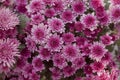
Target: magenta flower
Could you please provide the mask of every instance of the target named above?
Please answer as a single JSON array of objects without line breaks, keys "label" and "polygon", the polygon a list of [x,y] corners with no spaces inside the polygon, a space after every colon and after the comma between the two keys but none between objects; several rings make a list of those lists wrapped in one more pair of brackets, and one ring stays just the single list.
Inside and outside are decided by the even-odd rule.
[{"label": "magenta flower", "polygon": [[63,54],[65,58],[69,61],[72,61],[77,58],[80,53],[79,52],[79,48],[75,45],[66,45],[68,46],[64,46],[63,50]]},{"label": "magenta flower", "polygon": [[57,35],[53,35],[51,36],[50,36],[47,42],[47,43],[46,47],[52,51],[60,51],[60,50],[62,47],[62,43],[63,43],[61,38]]},{"label": "magenta flower", "polygon": [[85,10],[85,6],[83,2],[81,1],[74,1],[72,5],[72,8],[75,13],[83,14]]},{"label": "magenta flower", "polygon": [[15,26],[19,24],[19,20],[16,14],[13,13],[15,12],[13,12],[8,8],[2,7],[4,8],[0,8],[0,17],[1,15],[0,20],[0,29],[3,30],[14,29]]},{"label": "magenta flower", "polygon": [[106,52],[103,58],[101,59],[102,63],[104,63],[105,66],[109,64],[111,62],[112,58],[112,56],[110,52]]},{"label": "magenta flower", "polygon": [[32,52],[33,52],[37,49],[36,44],[32,37],[30,35],[25,38],[26,42],[26,45],[29,51],[30,50]]},{"label": "magenta flower", "polygon": [[51,52],[46,48],[40,48],[39,52],[39,56],[41,60],[45,60],[49,61],[51,57]]},{"label": "magenta flower", "polygon": [[64,78],[67,77],[72,76],[75,72],[75,68],[70,66],[66,66],[63,70]]},{"label": "magenta flower", "polygon": [[16,53],[20,53],[18,51],[19,42],[15,39],[1,39],[0,42],[0,64],[1,62],[3,66],[8,66],[9,67],[13,66],[13,65],[15,62],[15,57],[18,56],[16,57],[20,56]]},{"label": "magenta flower", "polygon": [[110,11],[111,19],[113,21],[118,22],[120,19],[120,6],[116,5],[117,6],[113,6]]},{"label": "magenta flower", "polygon": [[33,67],[35,70],[36,71],[40,71],[40,72],[44,69],[44,65],[41,60],[40,58],[36,57],[35,57],[32,62]]},{"label": "magenta flower", "polygon": [[91,64],[91,66],[93,70],[93,72],[99,72],[103,70],[104,68],[104,66],[102,62],[95,62]]},{"label": "magenta flower", "polygon": [[60,69],[55,67],[51,68],[50,67],[50,71],[52,72],[52,80],[60,80],[62,75]]},{"label": "magenta flower", "polygon": [[91,46],[91,52],[90,56],[91,58],[96,60],[99,61],[100,61],[102,57],[103,57],[106,51],[105,46],[103,44],[96,42]]},{"label": "magenta flower", "polygon": [[48,22],[48,24],[51,31],[52,29],[52,32],[60,32],[60,33],[64,32],[64,24],[62,20],[57,18],[51,18],[53,19],[49,19]]},{"label": "magenta flower", "polygon": [[40,78],[39,74],[38,74],[34,72],[30,75],[29,79],[32,80],[40,80]]},{"label": "magenta flower", "polygon": [[62,5],[64,4],[62,0],[55,0],[53,5],[53,9],[58,12],[63,11],[64,6]]},{"label": "magenta flower", "polygon": [[115,5],[119,5],[120,4],[120,0],[111,0],[111,4]]},{"label": "magenta flower", "polygon": [[46,25],[42,24],[37,25],[39,26],[35,25],[33,26],[31,30],[32,37],[35,42],[38,43],[44,43],[46,41],[44,41],[47,36],[47,35],[49,32],[49,30],[48,30]]},{"label": "magenta flower", "polygon": [[84,28],[84,24],[80,22],[76,22],[75,25],[75,30],[78,31],[78,32],[83,30]]},{"label": "magenta flower", "polygon": [[48,17],[53,17],[55,14],[55,10],[51,8],[50,9],[46,9],[45,12],[45,16]]},{"label": "magenta flower", "polygon": [[43,6],[44,3],[40,0],[31,0],[29,5],[26,6],[26,7],[28,11],[28,12],[35,13],[33,12],[38,12],[44,9],[44,4]]},{"label": "magenta flower", "polygon": [[61,18],[66,22],[71,22],[73,19],[73,15],[72,11],[68,10],[66,10],[62,13]]},{"label": "magenta flower", "polygon": [[38,13],[39,14],[32,15],[31,18],[33,24],[38,24],[42,22],[43,20],[44,22],[44,16]]},{"label": "magenta flower", "polygon": [[64,33],[62,39],[65,43],[71,43],[75,41],[75,38],[73,34],[71,33]]},{"label": "magenta flower", "polygon": [[82,68],[84,68],[82,67],[86,64],[84,58],[83,57],[79,57],[75,59],[72,63],[74,65],[72,65],[76,70]]},{"label": "magenta flower", "polygon": [[104,45],[109,45],[113,43],[112,38],[111,36],[107,35],[103,35],[102,37],[101,35],[101,40]]},{"label": "magenta flower", "polygon": [[87,74],[92,74],[93,72],[93,70],[91,66],[89,65],[85,65],[84,68],[84,69],[85,74],[89,75]]},{"label": "magenta flower", "polygon": [[56,53],[58,54],[54,54],[53,57],[53,62],[54,66],[59,68],[62,69],[66,66],[67,66],[67,64],[65,59],[62,54],[61,56],[61,53]]},{"label": "magenta flower", "polygon": [[102,0],[90,0],[89,4],[90,2],[90,7],[95,9],[100,6],[103,6],[103,4]]},{"label": "magenta flower", "polygon": [[83,15],[81,19],[81,20],[85,26],[87,28],[91,28],[92,26],[93,30],[97,24],[97,21],[95,16],[91,14],[86,14],[88,15]]}]

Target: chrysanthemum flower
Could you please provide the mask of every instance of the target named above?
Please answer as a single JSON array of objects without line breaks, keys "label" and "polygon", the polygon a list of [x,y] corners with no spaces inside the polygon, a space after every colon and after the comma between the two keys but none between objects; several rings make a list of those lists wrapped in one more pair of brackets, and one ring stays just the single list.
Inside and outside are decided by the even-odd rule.
[{"label": "chrysanthemum flower", "polygon": [[41,60],[48,60],[46,61],[50,60],[51,56],[51,52],[46,48],[40,48],[39,52],[39,56]]},{"label": "chrysanthemum flower", "polygon": [[45,42],[44,40],[46,39],[49,32],[49,30],[48,30],[46,25],[42,24],[37,25],[39,26],[35,25],[34,24],[31,30],[32,37],[35,42],[37,43],[41,43],[41,44]]},{"label": "chrysanthemum flower", "polygon": [[83,14],[85,10],[85,6],[83,2],[81,1],[74,1],[72,5],[72,8],[75,13]]},{"label": "chrysanthemum flower", "polygon": [[84,28],[84,24],[80,22],[76,22],[75,25],[75,30],[78,31],[78,32],[83,30]]},{"label": "chrysanthemum flower", "polygon": [[103,4],[103,0],[90,0],[89,5],[90,3],[90,7],[95,9],[100,6],[101,6],[105,5]]},{"label": "chrysanthemum flower", "polygon": [[55,10],[51,8],[50,9],[46,9],[45,12],[44,16],[45,15],[47,17],[53,17],[55,14]]},{"label": "chrysanthemum flower", "polygon": [[75,72],[75,68],[70,66],[66,66],[63,70],[64,78],[67,77],[72,76]]},{"label": "chrysanthemum flower", "polygon": [[108,65],[112,59],[112,56],[110,52],[106,52],[102,59],[101,60],[103,64],[104,62],[104,65]]},{"label": "chrysanthemum flower", "polygon": [[48,38],[46,47],[52,51],[60,51],[60,50],[62,47],[61,43],[62,44],[63,43],[61,37],[60,39],[59,35],[55,35],[57,34],[50,36],[48,37],[50,38]]},{"label": "chrysanthemum flower", "polygon": [[2,7],[4,8],[0,8],[0,29],[4,30],[13,29],[14,29],[15,26],[19,24],[19,20],[16,14],[13,13],[15,12],[13,12],[8,8]]},{"label": "chrysanthemum flower", "polygon": [[50,68],[50,70],[52,73],[52,80],[60,80],[62,75],[62,74],[59,68],[53,67],[54,68]]},{"label": "chrysanthemum flower", "polygon": [[57,12],[63,11],[64,5],[62,4],[64,4],[62,0],[55,0],[53,4],[53,9]]},{"label": "chrysanthemum flower", "polygon": [[63,50],[63,54],[65,58],[69,61],[72,61],[78,57],[80,53],[79,50],[79,48],[75,45],[68,45],[64,46]]},{"label": "chrysanthemum flower", "polygon": [[8,66],[9,67],[13,66],[13,65],[15,62],[15,57],[20,56],[16,53],[19,53],[17,47],[18,49],[19,43],[16,39],[1,39],[0,42],[0,64],[1,62],[3,66]]},{"label": "chrysanthemum flower", "polygon": [[83,68],[83,67],[85,64],[85,59],[83,57],[79,57],[77,58],[72,62],[72,66],[77,70],[78,69]]},{"label": "chrysanthemum flower", "polygon": [[112,38],[111,36],[107,35],[103,35],[102,37],[101,35],[101,40],[104,45],[109,45],[113,43]]},{"label": "chrysanthemum flower", "polygon": [[65,59],[62,54],[61,56],[61,53],[56,53],[58,54],[54,54],[53,57],[53,62],[54,66],[59,68],[62,69],[66,66],[67,66],[67,64]]},{"label": "chrysanthemum flower", "polygon": [[120,6],[118,5],[114,6],[113,5],[110,9],[112,10],[110,10],[111,20],[112,21],[118,22],[120,19]]},{"label": "chrysanthemum flower", "polygon": [[60,32],[60,33],[64,32],[64,24],[62,20],[57,18],[51,18],[53,19],[49,19],[48,22],[48,24],[51,31],[52,29],[52,32]]},{"label": "chrysanthemum flower", "polygon": [[64,33],[62,39],[65,43],[70,43],[75,41],[75,38],[73,34],[71,33]]},{"label": "chrysanthemum flower", "polygon": [[88,15],[83,15],[81,19],[81,21],[82,21],[86,28],[88,28],[92,29],[93,28],[94,29],[96,25],[97,27],[97,22],[96,17],[92,14],[86,14]]},{"label": "chrysanthemum flower", "polygon": [[105,46],[103,44],[96,42],[91,46],[91,52],[90,56],[93,60],[94,59],[98,61],[101,60],[101,59],[104,55],[106,51]]},{"label": "chrysanthemum flower", "polygon": [[31,0],[29,5],[26,6],[26,7],[28,11],[28,12],[35,13],[33,12],[38,12],[44,9],[45,6],[42,4],[44,4],[42,0]]},{"label": "chrysanthemum flower", "polygon": [[95,62],[91,64],[91,66],[93,70],[93,72],[99,72],[103,70],[104,68],[104,66],[102,62]]},{"label": "chrysanthemum flower", "polygon": [[66,10],[62,13],[61,18],[66,22],[71,22],[73,19],[73,15],[72,11],[68,10]]},{"label": "chrysanthemum flower", "polygon": [[91,66],[90,65],[86,65],[85,64],[84,69],[85,74],[92,74],[93,70]]},{"label": "chrysanthemum flower", "polygon": [[44,69],[44,65],[40,58],[38,57],[34,57],[33,61],[32,62],[33,67],[35,71],[40,71],[40,72]]},{"label": "chrysanthemum flower", "polygon": [[111,2],[111,4],[116,5],[120,5],[120,0],[110,0]]},{"label": "chrysanthemum flower", "polygon": [[26,45],[29,51],[30,50],[32,52],[33,52],[37,49],[36,44],[32,37],[30,35],[25,38],[26,42]]},{"label": "chrysanthemum flower", "polygon": [[44,20],[44,16],[38,13],[39,14],[32,15],[31,18],[32,19],[32,23],[37,24],[38,24]]}]

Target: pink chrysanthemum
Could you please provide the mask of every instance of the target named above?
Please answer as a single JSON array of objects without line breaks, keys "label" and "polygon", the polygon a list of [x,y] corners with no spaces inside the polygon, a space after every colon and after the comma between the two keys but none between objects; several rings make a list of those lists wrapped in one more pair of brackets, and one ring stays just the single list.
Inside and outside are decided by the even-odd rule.
[{"label": "pink chrysanthemum", "polygon": [[79,50],[79,48],[75,45],[68,45],[64,47],[63,50],[63,54],[65,58],[69,61],[72,61],[78,57],[80,53]]},{"label": "pink chrysanthemum", "polygon": [[67,64],[65,58],[64,59],[63,55],[60,54],[62,53],[56,53],[58,54],[54,54],[53,57],[53,62],[54,66],[55,66],[61,69],[65,67],[66,65],[67,67]]},{"label": "pink chrysanthemum", "polygon": [[116,5],[120,5],[120,0],[110,0],[111,2],[111,4]]},{"label": "pink chrysanthemum", "polygon": [[63,70],[64,78],[67,77],[72,76],[75,72],[75,68],[70,66],[66,66]]},{"label": "pink chrysanthemum", "polygon": [[64,32],[64,24],[62,20],[57,18],[51,18],[53,19],[49,19],[48,22],[48,24],[51,31],[52,29],[52,32],[60,32],[60,33]]},{"label": "pink chrysanthemum", "polygon": [[62,38],[65,43],[70,43],[75,41],[75,38],[73,34],[71,33],[64,33]]},{"label": "pink chrysanthemum", "polygon": [[50,68],[50,70],[52,73],[52,80],[60,80],[61,76],[62,76],[61,72],[59,68],[53,67],[54,68]]},{"label": "pink chrysanthemum", "polygon": [[102,62],[95,62],[91,64],[91,66],[93,70],[93,72],[99,72],[103,70],[104,68],[104,66]]},{"label": "pink chrysanthemum", "polygon": [[32,37],[35,42],[38,43],[44,43],[46,41],[44,41],[47,37],[48,32],[49,34],[49,30],[48,30],[46,25],[42,24],[37,25],[39,26],[35,25],[34,24],[31,30]]},{"label": "pink chrysanthemum", "polygon": [[26,6],[26,7],[28,11],[29,12],[33,12],[31,13],[38,12],[44,9],[44,5],[42,4],[44,4],[42,0],[31,0],[29,5]]},{"label": "pink chrysanthemum", "polygon": [[92,74],[93,72],[93,70],[91,66],[89,65],[85,65],[84,67],[84,71],[86,75],[88,74]]},{"label": "pink chrysanthemum", "polygon": [[80,22],[76,22],[75,25],[75,30],[78,31],[78,32],[83,30],[84,28],[84,24]]},{"label": "pink chrysanthemum", "polygon": [[66,10],[62,13],[61,18],[66,22],[71,22],[73,19],[73,15],[72,11],[68,10]]},{"label": "pink chrysanthemum", "polygon": [[83,37],[76,37],[76,42],[77,46],[82,47],[87,43],[87,39]]},{"label": "pink chrysanthemum", "polygon": [[111,10],[110,11],[111,17],[111,21],[113,21],[118,22],[120,19],[120,6],[116,5],[117,6],[112,6]]},{"label": "pink chrysanthemum", "polygon": [[37,49],[36,44],[32,37],[31,36],[27,36],[25,39],[26,41],[26,45],[29,51],[30,50],[32,52],[33,52]]},{"label": "pink chrysanthemum", "polygon": [[44,16],[38,13],[39,14],[32,15],[31,18],[32,19],[32,23],[37,24],[38,24],[44,20]]},{"label": "pink chrysanthemum", "polygon": [[40,80],[40,75],[34,72],[30,75],[29,79],[32,80]]},{"label": "pink chrysanthemum", "polygon": [[105,5],[103,4],[103,0],[90,0],[89,4],[91,5],[89,6],[95,9],[100,6],[101,6]]},{"label": "pink chrysanthemum", "polygon": [[96,17],[92,14],[86,14],[88,15],[83,15],[81,19],[81,20],[87,29],[88,28],[93,28],[94,29],[97,24],[97,22]]},{"label": "pink chrysanthemum", "polygon": [[79,57],[75,59],[72,63],[74,65],[72,65],[76,70],[82,68],[83,68],[83,67],[85,64],[85,59],[83,57]]},{"label": "pink chrysanthemum", "polygon": [[35,70],[36,71],[40,71],[40,72],[44,69],[44,65],[40,58],[36,57],[35,57],[32,62],[33,67]]},{"label": "pink chrysanthemum", "polygon": [[96,42],[91,46],[91,52],[90,56],[91,58],[96,60],[99,61],[100,61],[102,57],[103,57],[106,51],[105,46],[103,44]]},{"label": "pink chrysanthemum", "polygon": [[64,5],[62,4],[64,4],[62,0],[55,0],[53,5],[53,9],[58,12],[63,11]]},{"label": "pink chrysanthemum", "polygon": [[45,12],[45,16],[48,17],[53,17],[55,14],[55,10],[51,8],[50,9],[46,9]]},{"label": "pink chrysanthemum", "polygon": [[59,35],[53,35],[48,37],[50,38],[48,39],[46,47],[52,51],[60,51],[60,50],[62,47],[61,43],[62,44],[63,43],[61,37],[60,39]]},{"label": "pink chrysanthemum", "polygon": [[20,55],[16,54],[19,53],[17,47],[18,49],[19,43],[16,39],[3,39],[1,40],[0,41],[0,64],[1,62],[3,66],[8,66],[9,67],[13,66],[13,65],[15,62],[15,57]]},{"label": "pink chrysanthemum", "polygon": [[51,52],[46,48],[41,48],[39,51],[39,56],[41,60],[48,60],[46,61],[50,60],[51,56]]},{"label": "pink chrysanthemum", "polygon": [[15,12],[13,12],[8,8],[0,8],[0,29],[4,30],[13,29],[14,29],[15,26],[19,24],[19,20],[16,14],[13,13]]},{"label": "pink chrysanthemum", "polygon": [[110,63],[111,59],[112,61],[112,56],[110,52],[106,52],[106,53],[101,60],[102,62],[102,64],[103,62],[105,66]]},{"label": "pink chrysanthemum", "polygon": [[109,45],[113,43],[112,38],[111,36],[107,35],[103,35],[102,37],[101,35],[101,40],[104,45]]},{"label": "pink chrysanthemum", "polygon": [[74,1],[72,5],[72,8],[75,13],[83,14],[85,10],[85,6],[83,2],[81,1]]}]

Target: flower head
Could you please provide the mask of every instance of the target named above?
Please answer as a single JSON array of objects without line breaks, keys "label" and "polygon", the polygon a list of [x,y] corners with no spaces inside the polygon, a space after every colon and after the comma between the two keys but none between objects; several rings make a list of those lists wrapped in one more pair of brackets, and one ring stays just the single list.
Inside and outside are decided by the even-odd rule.
[{"label": "flower head", "polygon": [[18,50],[19,42],[15,39],[1,39],[0,42],[0,64],[1,62],[3,66],[8,66],[9,67],[13,66],[13,65],[15,62],[15,57],[20,55],[16,54],[19,53]]},{"label": "flower head", "polygon": [[95,43],[91,46],[91,52],[90,56],[93,60],[94,59],[98,61],[101,60],[101,59],[104,55],[106,51],[105,46],[102,44],[97,42]]},{"label": "flower head", "polygon": [[61,69],[65,67],[66,65],[67,67],[67,64],[65,58],[64,59],[63,55],[60,54],[62,53],[56,53],[58,54],[54,54],[53,57],[53,62],[54,66],[55,66]]},{"label": "flower head", "polygon": [[31,30],[32,37],[35,42],[38,43],[44,43],[46,41],[44,41],[46,38],[49,32],[49,30],[48,30],[46,25],[42,24],[37,25],[39,26],[35,25],[33,26]]},{"label": "flower head", "polygon": [[51,31],[52,29],[52,32],[60,32],[60,33],[64,32],[64,25],[62,20],[57,18],[51,18],[53,19],[49,19],[48,22],[48,24]]},{"label": "flower head", "polygon": [[0,9],[0,29],[4,30],[13,29],[14,29],[15,26],[19,24],[19,20],[16,14],[13,13],[15,12],[13,12],[8,8],[3,8],[5,7],[1,8]]},{"label": "flower head", "polygon": [[72,8],[74,12],[81,14],[83,14],[85,10],[85,6],[83,2],[81,1],[74,1],[72,5]]}]

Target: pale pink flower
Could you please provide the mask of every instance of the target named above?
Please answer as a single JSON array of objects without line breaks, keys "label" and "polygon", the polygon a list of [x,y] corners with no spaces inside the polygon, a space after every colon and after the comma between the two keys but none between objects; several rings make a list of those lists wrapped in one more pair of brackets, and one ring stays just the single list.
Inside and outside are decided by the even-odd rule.
[{"label": "pale pink flower", "polygon": [[2,7],[4,8],[0,8],[0,29],[4,30],[13,29],[14,29],[15,26],[19,24],[19,20],[17,15],[8,8]]},{"label": "pale pink flower", "polygon": [[1,39],[0,42],[0,64],[1,62],[3,66],[8,66],[9,67],[13,66],[13,65],[15,62],[15,57],[20,55],[16,54],[19,53],[18,50],[19,42],[15,39]]}]

